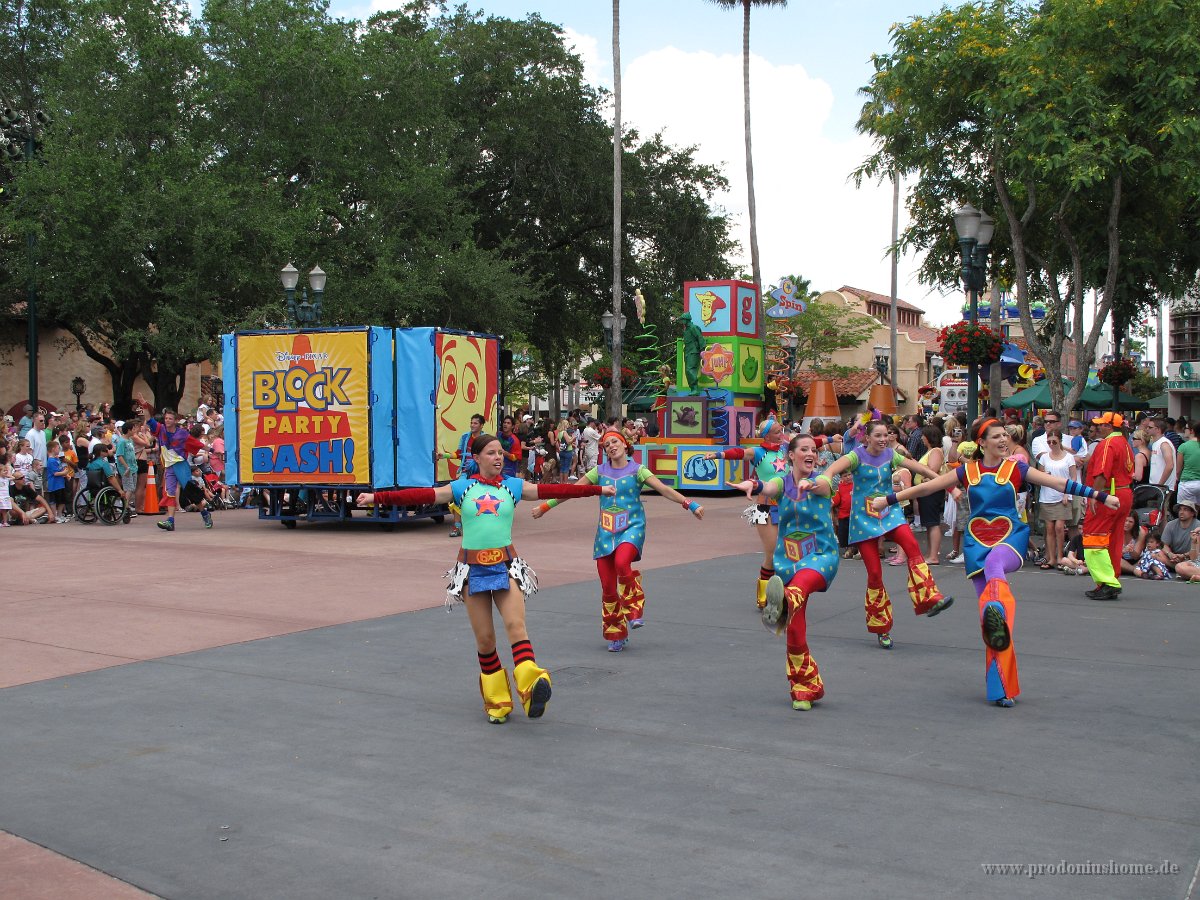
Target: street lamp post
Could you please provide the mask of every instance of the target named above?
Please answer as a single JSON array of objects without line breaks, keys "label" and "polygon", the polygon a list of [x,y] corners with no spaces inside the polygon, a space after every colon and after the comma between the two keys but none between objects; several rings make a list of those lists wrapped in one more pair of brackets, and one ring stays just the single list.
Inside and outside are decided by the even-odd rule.
[{"label": "street lamp post", "polygon": [[[32,163],[37,148],[36,133],[38,129],[48,126],[52,120],[43,112],[37,109],[31,116],[19,112],[5,101],[0,101],[0,154],[6,157],[10,162],[23,159],[27,166]],[[39,408],[38,389],[38,329],[36,284],[34,277],[36,237],[31,227],[26,233],[26,251],[29,268],[26,287],[29,402],[35,411]]]},{"label": "street lamp post", "polygon": [[[962,277],[969,301],[969,311],[968,322],[978,324],[978,296],[986,284],[987,263],[995,222],[991,216],[974,208],[968,203],[953,212],[954,224],[960,248]],[[968,372],[968,390],[967,407],[968,421],[973,421],[978,415],[978,363],[971,363]]]},{"label": "street lamp post", "polygon": [[932,382],[935,391],[935,395],[938,399],[939,407],[941,398],[940,393],[941,388],[939,382],[940,376],[944,370],[944,359],[939,355],[933,355],[930,359],[930,363],[932,374]]},{"label": "street lamp post", "polygon": [[620,364],[618,360],[618,354],[614,353],[614,342],[619,348],[621,336],[625,328],[627,319],[624,313],[619,311],[615,316],[612,310],[606,310],[601,316],[601,322],[604,333],[606,346],[612,359],[612,381],[607,393],[607,407],[609,416],[620,415],[623,391],[620,374]]},{"label": "street lamp post", "polygon": [[[296,290],[299,280],[299,272],[290,262],[280,271],[280,280],[283,287],[290,316],[295,327],[310,327],[320,325],[323,297],[328,275],[317,265],[308,273],[308,286],[301,289],[301,301],[296,303]],[[309,301],[308,288],[312,289],[312,302]]]},{"label": "street lamp post", "polygon": [[883,345],[876,345],[874,348],[874,366],[879,373],[880,385],[885,384],[885,377],[888,371],[890,360],[890,348]]},{"label": "street lamp post", "polygon": [[77,376],[72,379],[70,389],[76,398],[76,412],[82,412],[81,397],[86,393],[86,383],[83,377]]}]

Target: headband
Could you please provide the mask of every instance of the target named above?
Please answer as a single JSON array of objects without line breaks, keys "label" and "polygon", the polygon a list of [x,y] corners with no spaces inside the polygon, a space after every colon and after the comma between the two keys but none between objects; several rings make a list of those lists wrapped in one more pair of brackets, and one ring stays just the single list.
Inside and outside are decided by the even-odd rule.
[{"label": "headband", "polygon": [[625,446],[627,450],[632,448],[624,434],[619,431],[612,429],[608,429],[601,435],[600,442],[602,445],[608,436],[615,436],[619,438]]},{"label": "headband", "polygon": [[987,418],[980,422],[975,431],[974,439],[977,443],[982,441],[987,429],[993,425],[1003,427],[1001,423],[995,418]]},{"label": "headband", "polygon": [[766,420],[765,420],[760,427],[759,436],[760,439],[765,439],[770,430],[776,421],[773,415]]}]

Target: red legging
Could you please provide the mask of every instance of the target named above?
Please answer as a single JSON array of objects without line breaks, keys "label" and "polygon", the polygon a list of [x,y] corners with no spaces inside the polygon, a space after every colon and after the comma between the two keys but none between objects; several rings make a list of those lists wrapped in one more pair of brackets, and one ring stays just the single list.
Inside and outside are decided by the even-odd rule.
[{"label": "red legging", "polygon": [[618,577],[628,578],[632,576],[632,567],[640,555],[637,547],[629,543],[620,543],[612,553],[606,556],[600,557],[595,560],[604,596],[615,597],[618,591]]},{"label": "red legging", "polygon": [[[858,548],[867,571],[867,583],[869,588],[879,588],[883,586],[882,568],[877,537],[856,543],[854,546]],[[884,535],[895,541],[908,558],[910,567],[916,561],[924,561],[923,552],[907,524],[902,524]]]},{"label": "red legging", "polygon": [[[828,588],[825,579],[819,572],[809,569],[799,569],[789,582],[788,587],[799,588],[803,593],[806,600],[811,597],[813,593],[824,591]],[[789,619],[786,634],[787,645],[790,651],[794,648],[801,648],[807,650],[805,606],[798,610]]]}]

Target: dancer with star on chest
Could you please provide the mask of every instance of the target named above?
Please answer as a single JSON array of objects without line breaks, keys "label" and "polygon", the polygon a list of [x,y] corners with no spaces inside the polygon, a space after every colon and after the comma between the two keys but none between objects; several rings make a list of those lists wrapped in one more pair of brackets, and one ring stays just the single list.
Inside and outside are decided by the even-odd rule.
[{"label": "dancer with star on chest", "polygon": [[[631,568],[641,557],[646,534],[646,517],[640,494],[645,484],[668,499],[678,503],[698,519],[703,519],[703,507],[664,484],[645,467],[629,459],[630,446],[626,436],[611,428],[601,436],[600,446],[607,459],[575,482],[577,486],[596,485],[613,488],[615,494],[607,494],[601,502],[600,516],[594,546],[594,554],[602,590],[602,620],[603,634],[610,652],[619,652],[625,649],[630,630],[643,626],[645,597],[640,571]],[[539,518],[556,505],[557,500],[548,500],[534,509],[533,518]]]},{"label": "dancer with star on chest", "polygon": [[512,647],[514,680],[524,709],[529,718],[541,718],[552,692],[550,673],[537,665],[525,623],[525,598],[537,590],[536,575],[517,554],[510,538],[515,505],[522,500],[545,499],[616,494],[611,486],[591,485],[533,484],[516,477],[502,475],[506,456],[501,440],[489,434],[480,434],[471,441],[470,451],[479,471],[474,475],[434,488],[414,488],[358,494],[358,505],[413,506],[454,502],[460,507],[463,527],[462,549],[451,573],[450,598],[465,603],[477,645],[480,670],[480,688],[489,722],[504,723],[513,707],[508,678],[497,653],[493,606],[499,612]]}]

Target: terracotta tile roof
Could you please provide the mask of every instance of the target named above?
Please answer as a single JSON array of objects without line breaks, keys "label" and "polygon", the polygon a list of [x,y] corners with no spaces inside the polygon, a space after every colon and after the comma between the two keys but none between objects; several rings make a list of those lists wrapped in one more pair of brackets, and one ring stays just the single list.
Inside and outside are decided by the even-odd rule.
[{"label": "terracotta tile roof", "polygon": [[[856,399],[874,383],[878,377],[878,373],[873,369],[860,369],[852,372],[846,376],[833,378],[834,387],[837,397],[842,398],[848,397]],[[818,379],[829,379],[828,375],[821,374],[813,370],[797,370],[796,379],[806,384]],[[803,395],[807,398],[807,390],[803,390]]]},{"label": "terracotta tile roof", "polygon": [[940,330],[922,326],[906,326],[897,324],[897,330],[904,332],[917,342],[926,342],[926,353],[941,353]]},{"label": "terracotta tile roof", "polygon": [[[844,285],[838,290],[856,295],[865,301],[870,301],[890,305],[891,299],[890,295],[884,295],[846,285]],[[924,314],[925,310],[922,309],[897,297],[897,308],[911,310]]]}]

